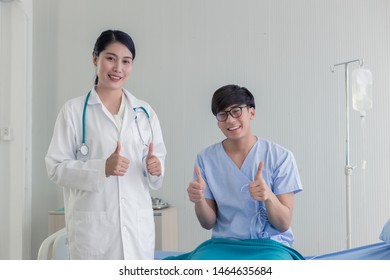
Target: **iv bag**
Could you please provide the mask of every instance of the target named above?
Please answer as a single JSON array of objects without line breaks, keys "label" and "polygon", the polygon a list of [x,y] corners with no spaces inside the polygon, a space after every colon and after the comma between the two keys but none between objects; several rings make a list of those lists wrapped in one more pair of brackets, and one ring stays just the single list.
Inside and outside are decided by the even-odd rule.
[{"label": "iv bag", "polygon": [[353,109],[360,112],[361,117],[365,117],[367,110],[371,109],[373,105],[372,96],[372,76],[371,71],[362,67],[359,67],[352,72],[352,100]]}]

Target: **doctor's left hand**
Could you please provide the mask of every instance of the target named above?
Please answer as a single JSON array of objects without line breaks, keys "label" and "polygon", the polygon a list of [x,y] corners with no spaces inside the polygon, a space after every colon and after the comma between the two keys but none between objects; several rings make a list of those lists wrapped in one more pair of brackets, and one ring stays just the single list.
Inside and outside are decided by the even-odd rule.
[{"label": "doctor's left hand", "polygon": [[159,159],[154,155],[153,154],[153,144],[152,142],[149,146],[148,153],[146,159],[146,165],[148,173],[153,176],[160,176],[161,174],[161,164]]},{"label": "doctor's left hand", "polygon": [[121,148],[121,144],[118,140],[117,145],[117,146],[115,150],[106,161],[105,171],[106,175],[106,177],[113,176],[124,176],[129,166],[130,161],[126,158],[120,155]]}]

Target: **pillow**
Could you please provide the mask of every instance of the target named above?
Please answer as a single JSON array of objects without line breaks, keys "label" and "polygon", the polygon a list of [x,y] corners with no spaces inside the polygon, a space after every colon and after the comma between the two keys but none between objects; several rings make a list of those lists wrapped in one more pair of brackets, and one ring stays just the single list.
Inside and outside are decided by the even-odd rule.
[{"label": "pillow", "polygon": [[390,243],[390,219],[389,219],[384,226],[380,235],[379,238],[383,241],[387,243]]}]

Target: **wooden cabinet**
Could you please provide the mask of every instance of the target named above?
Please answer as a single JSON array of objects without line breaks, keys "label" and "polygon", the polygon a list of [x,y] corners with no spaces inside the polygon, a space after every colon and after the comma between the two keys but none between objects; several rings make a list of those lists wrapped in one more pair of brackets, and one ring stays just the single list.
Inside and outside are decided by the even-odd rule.
[{"label": "wooden cabinet", "polygon": [[155,248],[156,250],[165,251],[178,251],[178,241],[177,210],[176,206],[163,209],[159,210],[154,210],[155,230],[156,237]]},{"label": "wooden cabinet", "polygon": [[[178,242],[177,207],[169,207],[159,210],[154,210],[155,230],[156,237],[155,246],[155,250],[166,251],[178,251]],[[55,232],[65,227],[64,211],[49,211],[48,216],[48,236]]]},{"label": "wooden cabinet", "polygon": [[59,230],[65,227],[65,223],[64,212],[62,211],[57,210],[55,211],[49,211],[48,216],[48,235],[50,235]]}]

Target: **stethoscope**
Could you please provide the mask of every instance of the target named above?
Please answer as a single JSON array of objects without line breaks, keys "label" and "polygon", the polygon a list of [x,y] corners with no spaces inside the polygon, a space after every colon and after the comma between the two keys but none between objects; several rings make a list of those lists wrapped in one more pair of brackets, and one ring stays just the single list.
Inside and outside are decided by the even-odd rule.
[{"label": "stethoscope", "polygon": [[[82,141],[81,145],[78,150],[82,156],[87,156],[89,153],[89,148],[86,144],[85,137],[86,139],[86,112],[87,106],[91,91],[89,91],[86,97],[83,109],[82,120]],[[146,115],[150,130],[151,135],[151,139],[150,143],[152,143],[154,138],[153,131],[150,120],[150,116],[146,109],[144,107],[140,106],[141,107],[134,107],[133,109],[135,113],[135,120],[137,128],[138,133],[143,145],[146,147],[149,147],[149,144],[147,144],[142,136],[138,121],[138,113],[143,113]]]}]

